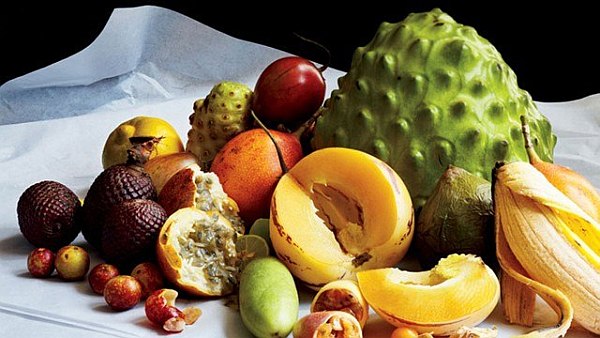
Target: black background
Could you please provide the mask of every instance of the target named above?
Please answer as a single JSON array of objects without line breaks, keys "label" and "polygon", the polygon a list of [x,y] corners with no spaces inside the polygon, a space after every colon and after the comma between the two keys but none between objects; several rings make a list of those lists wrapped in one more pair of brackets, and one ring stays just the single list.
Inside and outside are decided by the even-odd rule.
[{"label": "black background", "polygon": [[369,42],[382,21],[398,22],[411,12],[426,11],[438,6],[459,22],[475,27],[478,33],[493,43],[516,73],[521,87],[529,91],[536,101],[562,101],[575,99],[600,92],[600,51],[600,20],[593,1],[579,3],[562,1],[544,2],[533,5],[529,2],[473,1],[399,1],[387,2],[358,0],[334,6],[325,2],[288,1],[265,5],[247,2],[241,5],[224,1],[200,1],[190,2],[168,1],[104,1],[63,4],[59,2],[41,5],[25,1],[1,6],[0,17],[0,83],[53,63],[77,52],[89,45],[101,31],[114,8],[153,4],[172,9],[233,36],[268,45],[321,62],[326,61],[323,52],[294,37],[293,32],[317,41],[329,48],[332,54],[331,66],[343,70],[348,69],[354,49]]}]

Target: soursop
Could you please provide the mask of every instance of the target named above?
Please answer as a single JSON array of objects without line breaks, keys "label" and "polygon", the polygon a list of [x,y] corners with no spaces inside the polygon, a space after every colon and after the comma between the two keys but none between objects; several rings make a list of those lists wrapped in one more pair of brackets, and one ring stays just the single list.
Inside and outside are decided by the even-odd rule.
[{"label": "soursop", "polygon": [[203,169],[208,169],[217,152],[233,137],[243,131],[249,129],[252,125],[250,112],[253,93],[251,89],[244,84],[230,81],[222,81],[214,86],[205,98],[195,101],[193,106],[194,112],[189,116],[191,128],[188,132],[188,139],[185,150],[195,154],[198,158]]},{"label": "soursop", "polygon": [[416,208],[421,207],[433,190],[438,179],[450,164],[461,167],[487,180],[491,180],[491,172],[496,161],[527,161],[520,123],[520,115],[525,115],[531,122],[536,152],[546,161],[551,161],[556,140],[549,122],[538,110],[530,95],[518,87],[516,76],[493,45],[477,33],[474,28],[456,22],[439,8],[429,12],[413,13],[399,23],[382,23],[373,39],[365,46],[356,49],[349,72],[338,79],[338,87],[326,101],[316,125],[312,144],[315,149],[333,146],[356,148],[370,153],[389,163],[405,181]]}]

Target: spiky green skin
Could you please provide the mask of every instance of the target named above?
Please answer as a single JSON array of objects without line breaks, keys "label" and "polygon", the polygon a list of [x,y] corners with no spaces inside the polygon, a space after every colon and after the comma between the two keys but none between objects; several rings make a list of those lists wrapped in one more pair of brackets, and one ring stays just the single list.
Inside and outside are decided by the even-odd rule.
[{"label": "spiky green skin", "polygon": [[190,117],[191,128],[188,133],[188,141],[185,149],[195,154],[199,159],[202,168],[208,169],[217,152],[233,137],[243,131],[249,129],[251,125],[250,112],[250,107],[252,100],[252,90],[244,84],[228,81],[222,81],[214,86],[206,98],[197,100],[194,104],[194,112]]},{"label": "spiky green skin", "polygon": [[313,147],[317,149],[332,146],[356,148],[372,154],[387,162],[397,171],[407,185],[416,208],[422,206],[434,188],[437,180],[450,163],[490,181],[492,169],[497,161],[526,161],[527,157],[520,125],[520,115],[526,115],[531,126],[536,151],[543,160],[551,161],[556,138],[549,122],[538,110],[528,93],[518,87],[516,76],[492,44],[482,37],[471,27],[456,23],[450,16],[438,9],[429,12],[410,14],[406,19],[396,24],[382,23],[372,41],[366,46],[357,48],[349,72],[337,80],[339,89],[334,90],[324,106],[322,116],[316,124]]}]

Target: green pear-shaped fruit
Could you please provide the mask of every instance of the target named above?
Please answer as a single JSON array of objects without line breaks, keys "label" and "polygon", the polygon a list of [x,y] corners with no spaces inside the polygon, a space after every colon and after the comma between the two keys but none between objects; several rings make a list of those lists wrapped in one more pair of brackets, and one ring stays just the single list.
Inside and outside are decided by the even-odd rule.
[{"label": "green pear-shaped fruit", "polygon": [[418,252],[418,256],[421,263],[426,269],[433,267],[440,259],[454,253],[474,254],[483,257],[487,264],[493,265],[495,257],[494,244],[494,224],[491,183],[458,167],[449,166],[440,178],[434,190],[420,212],[415,229],[414,244]]}]

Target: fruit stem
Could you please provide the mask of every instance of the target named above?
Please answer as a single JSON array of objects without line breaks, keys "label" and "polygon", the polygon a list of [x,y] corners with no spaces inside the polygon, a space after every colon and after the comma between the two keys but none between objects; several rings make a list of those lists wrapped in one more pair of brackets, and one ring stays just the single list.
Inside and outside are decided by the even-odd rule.
[{"label": "fruit stem", "polygon": [[155,150],[156,145],[165,137],[162,136],[160,137],[155,137],[145,141],[137,142],[131,138],[129,142],[132,142],[133,146],[127,150],[127,159],[126,164],[129,165],[138,166],[142,167],[149,159],[151,155]]},{"label": "fruit stem", "polygon": [[303,135],[314,127],[315,124],[317,119],[322,115],[322,109],[318,109],[310,118],[301,125],[294,131],[292,133],[296,138],[300,140]]},{"label": "fruit stem", "polygon": [[295,32],[293,34],[297,37],[304,41],[312,44],[317,46],[327,54],[327,60],[322,66],[318,68],[319,72],[322,73],[328,68],[331,61],[331,53],[329,49],[327,48],[322,44],[315,41],[302,36]]},{"label": "fruit stem", "polygon": [[282,174],[286,174],[289,170],[286,164],[285,163],[282,152],[276,141],[271,133],[268,129],[260,120],[256,115],[253,110],[250,110],[252,116],[259,125],[267,134],[273,143],[276,149],[277,154],[281,169],[282,169]]},{"label": "fruit stem", "polygon": [[522,133],[524,137],[525,144],[525,148],[529,159],[530,164],[534,164],[540,162],[541,160],[535,151],[531,136],[530,128],[524,115],[521,115],[520,117],[522,129]]}]

